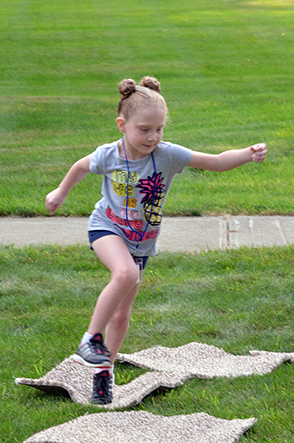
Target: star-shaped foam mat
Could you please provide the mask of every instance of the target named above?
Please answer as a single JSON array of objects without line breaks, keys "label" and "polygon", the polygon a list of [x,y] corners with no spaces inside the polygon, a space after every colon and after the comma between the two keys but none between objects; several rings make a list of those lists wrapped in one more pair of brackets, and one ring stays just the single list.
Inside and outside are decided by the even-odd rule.
[{"label": "star-shaped foam mat", "polygon": [[144,411],[130,411],[126,412],[111,412],[85,415],[69,422],[38,433],[27,439],[24,443],[134,443],[159,443],[226,443],[233,443],[257,421],[253,418],[242,420],[226,420],[213,417],[203,413],[167,417],[154,415]]},{"label": "star-shaped foam mat", "polygon": [[[260,351],[252,351],[250,356],[238,356],[227,353],[222,349],[199,343],[192,343],[176,348],[154,347],[132,354],[119,354],[118,358],[123,361],[152,370],[140,376],[128,384],[113,387],[113,402],[109,405],[99,407],[110,409],[130,407],[139,403],[150,393],[161,388],[173,388],[183,383],[188,379],[194,377],[204,378],[249,376],[254,374],[263,375],[272,371],[286,361],[294,361],[294,353],[275,353]],[[78,364],[70,357],[39,379],[16,378],[15,383],[31,386],[44,391],[68,393],[74,402],[84,404],[88,403],[92,393],[93,377],[93,369]]]}]

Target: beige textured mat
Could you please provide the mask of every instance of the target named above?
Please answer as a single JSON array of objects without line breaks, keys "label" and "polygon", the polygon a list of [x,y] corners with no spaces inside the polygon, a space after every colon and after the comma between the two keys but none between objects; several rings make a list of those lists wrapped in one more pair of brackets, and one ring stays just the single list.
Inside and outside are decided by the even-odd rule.
[{"label": "beige textured mat", "polygon": [[159,346],[131,354],[119,354],[117,359],[130,363],[134,365],[152,370],[176,373],[186,378],[196,377],[203,378],[249,376],[254,374],[261,375],[271,372],[283,363],[287,361],[294,362],[294,353],[279,353],[260,351],[251,351],[249,356],[242,356],[230,354],[219,348],[209,345],[193,342],[177,348],[168,348]]},{"label": "beige textured mat", "polygon": [[[92,394],[93,378],[93,369],[86,367],[75,362],[71,358],[67,358],[63,362],[39,379],[33,379],[19,378],[15,379],[16,384],[30,386],[46,392],[55,392],[68,393],[74,402],[82,404],[88,404]],[[148,394],[161,388],[173,388],[183,383],[187,378],[179,375],[162,372],[147,372],[126,385],[115,385],[113,391],[113,403],[106,405],[96,405],[99,408],[113,409],[131,407],[141,402]]]},{"label": "beige textured mat", "polygon": [[211,443],[233,443],[257,421],[253,418],[242,420],[225,420],[213,417],[204,413],[166,417],[154,415],[144,411],[131,411],[129,412],[112,412],[86,415],[69,422],[38,433],[27,439],[24,443],[136,443]]},{"label": "beige textured mat", "polygon": [[[182,443],[229,443],[234,442],[256,422],[255,418],[240,420],[225,420],[212,417],[204,413],[169,417],[159,416],[143,411],[132,411],[128,412],[108,412],[86,415],[62,425],[50,428],[34,435],[23,443],[109,443],[144,443]],[[274,370],[284,362],[294,362],[294,353],[277,353],[261,351],[252,351],[249,356],[235,356],[213,346],[197,343],[192,343],[176,348],[154,347],[132,354],[119,354],[119,360],[152,370],[129,383],[121,386],[114,386],[112,404],[103,406],[97,405],[97,408],[112,409],[131,407],[139,403],[150,393],[161,388],[174,388],[189,378],[194,377],[204,378],[249,376],[254,374],[263,375]],[[16,378],[15,382],[49,392],[68,393],[74,402],[88,405],[92,390],[93,369],[78,364],[70,357],[39,379]]]},{"label": "beige textured mat", "polygon": [[[140,376],[128,384],[113,387],[113,402],[109,405],[96,407],[112,409],[131,407],[139,403],[150,393],[161,388],[173,388],[193,377],[205,378],[249,376],[254,374],[261,375],[271,372],[286,361],[294,361],[294,353],[276,353],[260,351],[252,351],[250,356],[237,356],[227,353],[222,349],[199,343],[192,343],[176,348],[154,347],[132,354],[119,354],[119,360],[152,370]],[[63,362],[39,379],[16,378],[15,383],[33,387],[48,392],[68,393],[74,402],[84,404],[88,403],[92,393],[92,387],[93,369],[84,366],[76,363],[71,358],[67,358]]]}]

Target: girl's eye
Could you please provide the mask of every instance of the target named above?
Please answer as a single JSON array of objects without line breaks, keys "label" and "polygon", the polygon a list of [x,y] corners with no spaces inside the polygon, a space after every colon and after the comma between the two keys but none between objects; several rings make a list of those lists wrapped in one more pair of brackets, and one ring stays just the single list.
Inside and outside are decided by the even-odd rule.
[{"label": "girl's eye", "polygon": [[141,128],[141,131],[146,132],[149,130],[145,128]]}]

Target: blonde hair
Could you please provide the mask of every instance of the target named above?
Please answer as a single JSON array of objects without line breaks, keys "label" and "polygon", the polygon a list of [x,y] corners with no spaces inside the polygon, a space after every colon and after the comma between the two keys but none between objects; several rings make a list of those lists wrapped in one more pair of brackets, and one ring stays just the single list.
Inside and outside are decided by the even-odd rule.
[{"label": "blonde hair", "polygon": [[124,115],[122,116],[127,120],[135,114],[138,110],[138,109],[143,107],[160,106],[164,107],[167,112],[167,106],[165,101],[163,97],[160,93],[160,83],[154,78],[146,76],[142,78],[139,85],[136,85],[135,81],[131,79],[125,79],[120,82],[119,87],[119,91],[121,95],[121,98],[118,105],[118,116]]}]

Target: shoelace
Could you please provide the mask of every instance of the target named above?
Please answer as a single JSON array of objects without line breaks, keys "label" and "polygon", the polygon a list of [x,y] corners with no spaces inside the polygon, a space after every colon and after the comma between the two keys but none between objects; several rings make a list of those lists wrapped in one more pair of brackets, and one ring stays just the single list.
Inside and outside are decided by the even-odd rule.
[{"label": "shoelace", "polygon": [[95,374],[94,381],[94,388],[96,393],[100,395],[104,395],[109,396],[109,385],[110,379],[106,372],[105,373],[101,373]]},{"label": "shoelace", "polygon": [[90,346],[95,352],[98,346],[108,358],[109,357],[111,356],[111,353],[107,348],[103,341],[104,340],[96,340],[96,339],[94,340],[89,342]]}]

